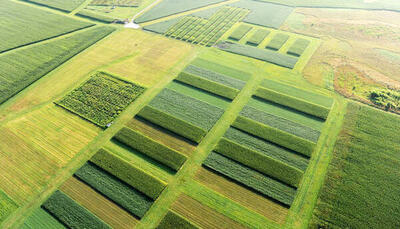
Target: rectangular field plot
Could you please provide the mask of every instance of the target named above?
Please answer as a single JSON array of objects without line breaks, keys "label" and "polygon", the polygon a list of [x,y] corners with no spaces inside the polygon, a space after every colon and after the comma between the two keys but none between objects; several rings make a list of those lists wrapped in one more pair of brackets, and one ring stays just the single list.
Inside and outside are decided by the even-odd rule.
[{"label": "rectangular field plot", "polygon": [[[229,7],[223,7],[212,15],[209,19],[205,19],[200,17],[192,16],[186,16],[181,19],[171,26],[172,22],[162,22],[143,28],[146,30],[153,31],[159,33],[166,30],[165,35],[173,38],[196,44],[207,46],[211,46],[215,44],[222,35],[226,32],[237,22],[243,19],[243,17],[247,15],[248,11],[244,9]],[[163,27],[170,26],[167,30]],[[177,21],[173,19],[171,20]]]},{"label": "rectangular field plot", "polygon": [[106,125],[111,123],[123,110],[146,90],[142,87],[130,82],[124,81],[106,73],[98,72],[78,88],[74,90],[62,99],[55,103],[102,127],[106,127]]},{"label": "rectangular field plot", "polygon": [[184,194],[181,194],[175,203],[171,207],[172,210],[177,213],[184,217],[188,220],[201,227],[202,228],[211,228],[222,229],[227,228],[238,229],[245,228],[244,226],[206,206],[194,199]]},{"label": "rectangular field plot", "polygon": [[112,228],[104,222],[85,208],[76,202],[64,193],[58,190],[42,205],[43,208],[65,225],[69,228]]},{"label": "rectangular field plot", "polygon": [[226,41],[220,41],[215,45],[221,50],[240,55],[256,59],[274,64],[283,67],[287,68],[292,69],[294,68],[298,60],[298,58],[276,52],[269,50],[265,50],[250,46],[241,44],[234,43]]},{"label": "rectangular field plot", "polygon": [[239,27],[238,26],[228,38],[236,41],[240,41],[252,28],[251,26],[243,24],[242,23]]},{"label": "rectangular field plot", "polygon": [[59,189],[66,194],[78,203],[80,204],[113,228],[132,228],[139,222],[138,219],[133,216],[121,208],[116,204],[99,193],[83,182],[74,177],[70,177]]},{"label": "rectangular field plot", "polygon": [[251,36],[247,41],[246,44],[252,45],[253,46],[257,46],[262,43],[265,38],[270,34],[270,31],[263,29],[257,29]]},{"label": "rectangular field plot", "polygon": [[[57,14],[31,7],[11,1],[2,1],[0,11],[0,41],[1,39],[0,48],[0,53],[18,47],[30,44],[50,38],[62,35],[74,31],[88,27],[93,25],[93,24],[77,20]],[[44,25],[47,29],[42,29]]]},{"label": "rectangular field plot", "polygon": [[41,44],[12,52],[0,56],[0,104],[4,102],[45,75],[66,61],[106,36],[115,30],[114,28],[106,27],[98,27],[92,29],[47,43]]},{"label": "rectangular field plot", "polygon": [[291,46],[287,52],[288,54],[300,57],[306,49],[310,43],[311,42],[305,39],[300,39],[302,38],[298,39],[297,39],[293,45]]},{"label": "rectangular field plot", "polygon": [[61,10],[66,12],[70,12],[74,10],[74,9],[78,7],[86,1],[84,0],[23,0],[29,2],[30,2],[41,5],[56,9]]},{"label": "rectangular field plot", "polygon": [[157,227],[157,229],[167,229],[178,228],[193,229],[197,229],[200,228],[179,214],[173,211],[169,210],[160,223]]},{"label": "rectangular field plot", "polygon": [[276,51],[280,50],[281,48],[286,42],[289,38],[289,36],[285,34],[281,34],[279,33],[275,35],[269,43],[266,48]]},{"label": "rectangular field plot", "polygon": [[34,211],[27,219],[21,227],[21,229],[30,229],[34,228],[51,229],[65,229],[66,227],[51,215],[48,212],[42,208],[38,208],[34,210]]}]

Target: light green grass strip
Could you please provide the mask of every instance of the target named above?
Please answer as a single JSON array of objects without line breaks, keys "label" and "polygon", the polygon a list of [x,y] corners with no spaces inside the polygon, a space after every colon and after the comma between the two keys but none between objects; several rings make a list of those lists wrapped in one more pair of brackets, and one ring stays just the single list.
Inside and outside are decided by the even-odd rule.
[{"label": "light green grass strip", "polygon": [[133,187],[137,189],[148,196],[154,200],[156,200],[161,193],[163,191],[167,184],[155,177],[140,169],[135,167],[129,163],[105,149],[101,149],[89,160],[106,171],[117,177]]},{"label": "light green grass strip", "polygon": [[114,137],[119,141],[131,147],[161,163],[177,171],[179,170],[186,160],[186,156],[185,156],[178,152],[147,137],[138,132],[124,126]]},{"label": "light green grass strip", "polygon": [[214,82],[201,77],[196,76],[189,73],[183,72],[179,74],[179,76],[175,79],[182,82],[193,86],[204,90],[229,99],[233,100],[237,95],[240,91],[236,89],[225,86],[225,85]]},{"label": "light green grass strip", "polygon": [[0,191],[0,223],[4,220],[14,211],[18,208],[18,205],[9,197],[1,190]]},{"label": "light green grass strip", "polygon": [[324,107],[319,105],[315,104],[287,95],[279,93],[275,91],[261,87],[256,90],[255,96],[259,97],[266,100],[283,105],[302,112],[308,114],[312,115],[325,120],[329,114],[330,110],[330,109]]},{"label": "light green grass strip", "polygon": [[147,106],[141,110],[137,115],[153,123],[169,130],[175,133],[191,140],[195,142],[199,143],[206,134],[208,132],[204,130],[187,122],[173,116],[167,114],[161,111],[150,106]]},{"label": "light green grass strip", "polygon": [[258,171],[266,175],[270,176],[279,180],[297,188],[303,175],[303,172],[299,169],[298,169],[266,155],[250,149],[236,143],[225,138],[222,138],[218,144],[215,150],[216,151],[221,154]]},{"label": "light green grass strip", "polygon": [[242,116],[239,116],[233,124],[233,126],[246,132],[277,144],[289,149],[293,150],[306,156],[310,158],[316,144],[310,141],[296,136],[280,130],[268,126],[258,122],[252,120]]}]

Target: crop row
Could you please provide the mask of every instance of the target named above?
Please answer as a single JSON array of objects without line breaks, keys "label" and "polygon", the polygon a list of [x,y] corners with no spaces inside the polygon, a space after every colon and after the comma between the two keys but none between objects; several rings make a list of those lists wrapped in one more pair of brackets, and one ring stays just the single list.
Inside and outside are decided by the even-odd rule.
[{"label": "crop row", "polygon": [[249,167],[258,171],[266,175],[281,181],[293,187],[297,187],[304,173],[301,170],[284,163],[269,156],[265,154],[250,149],[225,138],[222,138],[219,142],[217,146],[214,150],[219,153],[229,158]]},{"label": "crop row", "polygon": [[196,99],[189,96],[184,95],[173,90],[165,89],[157,95],[149,104],[149,105],[166,113],[175,116],[179,119],[183,120],[204,130],[209,131],[214,125],[222,115],[225,112],[222,109]]},{"label": "crop row", "polygon": [[234,127],[244,131],[248,133],[262,138],[266,140],[274,143],[297,152],[305,156],[310,157],[313,151],[316,144],[310,141],[280,130],[263,124],[242,116],[239,116],[235,121],[233,125]]},{"label": "crop row", "polygon": [[297,58],[269,50],[265,49],[260,49],[256,47],[234,43],[226,41],[221,41],[217,43],[217,47],[222,50],[236,54],[256,59],[264,61],[284,67],[288,68],[293,69],[296,64],[298,60]]},{"label": "crop row", "polygon": [[240,91],[237,89],[231,88],[219,83],[188,73],[184,72],[181,72],[177,78],[176,79],[176,80],[190,85],[201,89],[212,93],[232,100],[235,98]]},{"label": "crop row", "polygon": [[258,110],[250,106],[247,106],[241,111],[240,115],[252,119],[256,121],[264,124],[281,130],[297,136],[311,141],[313,142],[317,142],[320,135],[320,132],[311,128],[283,118]]},{"label": "crop row", "polygon": [[188,73],[207,79],[224,85],[233,88],[240,90],[245,86],[245,82],[241,80],[236,79],[229,76],[212,71],[205,68],[198,67],[193,65],[189,65],[189,66],[185,68],[183,72]]},{"label": "crop row", "polygon": [[90,161],[106,171],[117,177],[128,184],[137,189],[148,196],[154,200],[159,196],[166,186],[166,183],[138,168],[134,167],[124,160],[104,149],[100,149],[90,160]]},{"label": "crop row", "polygon": [[305,171],[308,165],[308,160],[302,156],[301,156],[294,151],[288,149],[258,137],[256,137],[238,129],[231,126],[225,134],[224,137],[228,139],[252,150],[257,151],[270,157],[280,161],[291,166],[299,169]]},{"label": "crop row", "polygon": [[56,103],[61,106],[91,121],[100,126],[104,127],[109,123],[132,102],[140,95],[142,94],[145,89],[143,87],[124,81],[119,80],[103,72],[98,72],[82,85],[68,94],[68,95]]},{"label": "crop row", "polygon": [[41,206],[49,212],[61,222],[69,228],[77,228],[100,229],[110,229],[111,227],[69,197],[69,196],[58,190]]},{"label": "crop row", "polygon": [[260,193],[276,200],[288,206],[292,205],[296,191],[297,190],[285,184],[275,180],[259,172],[226,157],[220,154],[215,152],[211,152],[207,158],[203,163],[203,167],[204,166],[237,182],[247,187]]},{"label": "crop row", "polygon": [[256,90],[255,96],[259,97],[266,100],[289,107],[296,110],[325,120],[329,116],[330,109],[317,104],[312,103],[295,97],[277,92],[266,88],[261,87]]},{"label": "crop row", "polygon": [[307,101],[311,101],[314,103],[327,108],[331,108],[331,107],[333,103],[333,99],[330,97],[308,91],[295,87],[285,84],[272,80],[271,80],[266,79],[262,81],[261,86],[268,89],[285,94],[289,95],[293,95],[293,97],[299,98],[299,99]]},{"label": "crop row", "polygon": [[247,16],[248,11],[240,8],[224,7],[218,11],[207,20],[201,18],[190,16],[183,18],[169,29],[165,34],[166,36],[170,36],[174,38],[197,44],[211,46],[230,28],[238,21],[240,21],[246,14]]},{"label": "crop row", "polygon": [[160,223],[157,227],[157,229],[171,229],[175,228],[188,229],[195,229],[199,228],[188,220],[186,219],[182,216],[175,212],[171,210],[169,210]]},{"label": "crop row", "polygon": [[153,123],[162,127],[179,135],[195,142],[199,143],[204,136],[206,135],[207,131],[192,124],[181,119],[175,117],[157,109],[150,106],[145,106],[138,114],[138,116],[143,118]]},{"label": "crop row", "polygon": [[167,166],[176,171],[178,171],[183,164],[186,160],[186,157],[180,153],[147,137],[138,132],[128,128],[124,127],[114,136],[117,140],[135,149],[149,157]]},{"label": "crop row", "polygon": [[119,179],[100,168],[93,164],[89,162],[80,168],[74,175],[87,184],[92,188],[117,204],[124,209],[137,217],[142,218],[151,206],[153,202],[150,198],[145,195]]}]

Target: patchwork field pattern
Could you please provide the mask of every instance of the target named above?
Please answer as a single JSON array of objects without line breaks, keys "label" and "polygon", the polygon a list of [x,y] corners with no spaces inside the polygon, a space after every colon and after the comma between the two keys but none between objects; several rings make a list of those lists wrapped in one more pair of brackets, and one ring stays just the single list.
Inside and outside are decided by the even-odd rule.
[{"label": "patchwork field pattern", "polygon": [[[93,25],[93,24],[73,19],[60,15],[20,4],[16,2],[1,0],[0,17],[0,30],[2,31],[0,34],[0,53],[9,50],[43,40],[58,36],[82,29]],[[46,25],[46,29],[42,28]]]},{"label": "patchwork field pattern", "polygon": [[115,30],[114,28],[106,27],[97,27],[77,34],[47,43],[29,47],[11,53],[7,53],[0,56],[0,104],[4,102],[34,82],[80,52],[92,45],[99,40],[103,38]]},{"label": "patchwork field pattern", "polygon": [[109,124],[131,103],[145,91],[145,88],[130,82],[118,78],[109,74],[102,72],[98,72],[92,76],[89,80],[84,83],[79,87],[71,92],[55,104],[63,107],[100,126],[105,127]]},{"label": "patchwork field pattern", "polygon": [[[292,119],[290,114],[302,115],[304,119],[318,120],[323,125],[324,119],[313,117],[306,113],[300,113],[285,104],[258,97],[257,92],[240,113],[238,117],[203,163],[206,169],[213,172],[222,179],[227,179],[239,184],[250,191],[254,192],[262,197],[274,201],[267,204],[274,208],[280,206],[288,209],[294,201],[298,187],[300,187],[304,173],[307,168],[309,160],[313,153],[314,148],[319,138],[321,129],[316,129],[314,125],[307,126]],[[265,80],[262,85],[286,96],[290,93],[298,97],[310,99],[314,97],[318,97],[317,101],[329,106],[328,111],[332,105],[333,99],[302,90],[294,87],[269,80]],[[219,191],[223,190],[222,185],[227,185],[229,181],[212,183],[204,176],[207,172],[200,170],[196,178],[209,187]],[[269,107],[269,101],[274,106],[284,110],[279,113]],[[271,214],[271,221],[281,222],[282,218]],[[234,199],[234,189],[229,192],[222,192]],[[258,208],[253,204],[246,204],[251,208],[256,210]],[[263,89],[261,86],[258,90]]]}]

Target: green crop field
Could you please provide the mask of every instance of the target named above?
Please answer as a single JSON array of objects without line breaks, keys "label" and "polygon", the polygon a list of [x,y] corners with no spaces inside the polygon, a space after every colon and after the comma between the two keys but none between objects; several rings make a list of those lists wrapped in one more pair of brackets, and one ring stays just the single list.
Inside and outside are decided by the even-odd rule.
[{"label": "green crop field", "polygon": [[69,228],[164,229],[260,229],[345,229],[349,228],[400,229],[399,173],[400,81],[400,39],[400,5],[397,0],[105,0],[0,0],[0,229],[64,229]]},{"label": "green crop field", "polygon": [[72,11],[78,7],[86,1],[84,0],[23,0],[25,1],[41,5],[56,9],[68,12]]},{"label": "green crop field", "polygon": [[[0,31],[1,29],[0,38],[1,42],[0,47],[0,53],[19,47],[33,43],[79,30],[93,25],[93,24],[53,13],[19,4],[12,1],[3,0],[1,1],[0,16]],[[43,30],[43,26],[45,26],[46,30]]]}]

